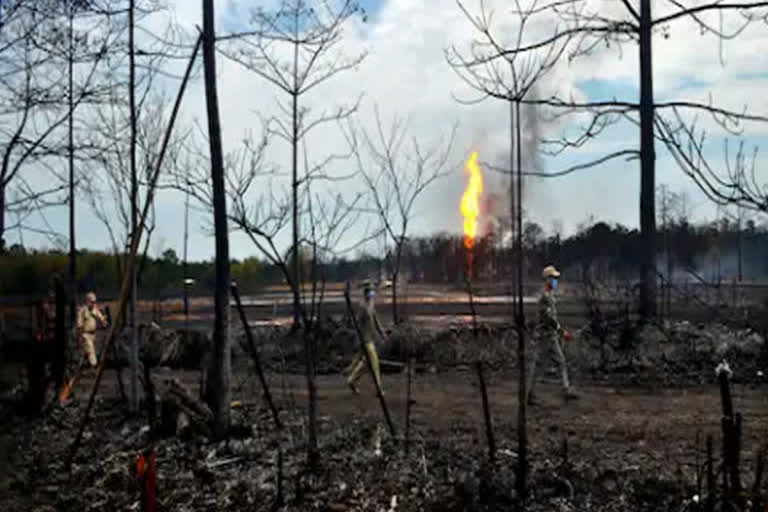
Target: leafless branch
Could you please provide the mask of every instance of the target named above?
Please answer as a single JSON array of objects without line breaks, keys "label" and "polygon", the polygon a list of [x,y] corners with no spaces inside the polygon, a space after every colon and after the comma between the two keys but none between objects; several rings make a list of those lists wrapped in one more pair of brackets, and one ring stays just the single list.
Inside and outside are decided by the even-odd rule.
[{"label": "leafless branch", "polygon": [[[456,126],[453,127],[447,139],[441,138],[439,142],[426,149],[414,136],[408,141],[408,123],[395,116],[388,130],[385,130],[378,106],[374,105],[374,114],[377,133],[373,136],[364,129],[349,122],[345,135],[353,151],[359,173],[362,177],[375,208],[368,210],[374,212],[395,245],[395,260],[393,280],[393,312],[397,322],[397,280],[400,269],[401,258],[416,201],[424,190],[447,173],[446,166],[456,133]],[[410,149],[403,147],[410,141]]]},{"label": "leafless branch", "polygon": [[731,159],[728,141],[724,141],[724,169],[715,169],[705,155],[707,131],[697,128],[696,120],[687,121],[678,110],[673,110],[674,117],[670,119],[656,115],[656,126],[660,133],[663,141],[681,169],[711,201],[722,206],[735,204],[757,211],[768,212],[768,183],[760,180],[756,165],[757,155],[757,147],[750,156],[745,150],[744,141],[740,142],[736,153]]}]

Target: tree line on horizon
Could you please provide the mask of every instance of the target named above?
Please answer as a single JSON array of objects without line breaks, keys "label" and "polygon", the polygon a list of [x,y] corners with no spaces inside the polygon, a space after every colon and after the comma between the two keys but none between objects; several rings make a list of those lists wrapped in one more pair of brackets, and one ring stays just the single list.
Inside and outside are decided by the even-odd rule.
[{"label": "tree line on horizon", "polygon": [[[741,229],[735,221],[725,218],[712,222],[692,223],[685,219],[671,221],[657,233],[657,256],[659,272],[666,277],[665,271],[672,270],[673,281],[702,279],[708,282],[761,280],[768,276],[768,260],[761,256],[768,252],[768,228],[749,219]],[[583,226],[571,236],[548,235],[537,222],[529,221],[524,224],[523,241],[526,279],[536,280],[541,267],[552,262],[564,271],[566,280],[579,280],[585,271],[593,270],[608,280],[634,280],[640,263],[638,247],[641,242],[639,230],[600,221]],[[429,236],[413,237],[405,242],[402,257],[402,280],[415,283],[462,284],[466,263],[462,236],[441,232]],[[139,263],[138,278],[143,297],[150,299],[181,296],[185,277],[195,281],[189,291],[192,296],[211,295],[215,282],[214,260],[182,262],[174,249],[169,248],[158,257],[147,256]],[[14,245],[9,248],[0,267],[0,292],[4,297],[44,295],[53,274],[66,275],[69,253],[61,250],[36,250]],[[115,254],[103,251],[83,250],[79,252],[78,287],[81,293],[91,289],[108,296],[118,293],[121,275]],[[373,277],[391,279],[393,254],[391,250],[380,256],[368,253],[349,258],[339,257],[321,264],[323,279],[329,283]],[[479,282],[492,282],[510,274],[514,259],[511,247],[502,247],[494,231],[478,238],[474,251],[474,279]],[[255,293],[266,286],[284,283],[284,276],[279,268],[255,256],[231,260],[231,277],[245,293]],[[301,264],[309,268],[309,257],[305,255]]]}]

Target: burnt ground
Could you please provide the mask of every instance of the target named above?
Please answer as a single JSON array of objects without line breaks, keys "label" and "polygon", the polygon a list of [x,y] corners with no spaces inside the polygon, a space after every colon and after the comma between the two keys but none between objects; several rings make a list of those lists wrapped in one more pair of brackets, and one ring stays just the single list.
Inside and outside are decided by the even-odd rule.
[{"label": "burnt ground", "polygon": [[[354,335],[338,321],[319,326],[317,363],[319,467],[315,473],[306,472],[306,386],[302,371],[304,358],[302,337],[277,328],[261,328],[254,333],[285,428],[277,434],[238,336],[234,351],[232,437],[228,442],[212,442],[193,430],[157,443],[159,511],[269,510],[281,486],[284,503],[280,510],[460,511],[511,510],[516,500],[514,471],[517,460],[517,381],[514,329],[483,325],[476,336],[464,323],[439,329],[410,326],[392,330],[379,352],[383,360],[402,361],[413,356],[419,369],[414,379],[410,451],[406,456],[403,445],[406,378],[401,366],[385,364],[384,382],[399,441],[396,445],[388,434],[368,375],[363,378],[360,397],[351,395],[339,373],[356,349]],[[716,471],[722,460],[720,396],[715,383],[715,365],[726,358],[733,370],[735,410],[743,415],[742,483],[751,491],[758,451],[768,440],[768,345],[763,334],[753,328],[683,322],[641,327],[623,322],[592,325],[574,331],[575,338],[566,348],[574,382],[581,391],[581,400],[565,403],[551,374],[538,391],[542,404],[529,410],[531,508],[535,511],[694,511],[703,469],[705,437],[713,436]],[[72,401],[41,419],[25,418],[12,406],[13,390],[4,390],[0,408],[0,510],[72,511],[140,510],[135,465],[137,451],[148,444],[147,419],[127,419],[118,392],[114,369],[107,369],[92,418],[70,474],[63,465],[93,379],[83,378]],[[156,368],[153,374],[160,393],[168,377],[177,377],[193,394],[197,394],[204,333],[180,346],[180,333],[167,330],[141,349],[150,359],[168,351],[176,369]],[[471,362],[485,360],[497,451],[496,464],[489,464],[479,387]],[[19,373],[6,365],[4,380]],[[768,488],[764,483],[760,491],[764,501]]]},{"label": "burnt ground", "polygon": [[[480,397],[474,371],[455,369],[421,372],[414,377],[410,455],[390,440],[368,376],[362,381],[361,395],[353,397],[338,374],[318,376],[321,470],[314,476],[303,475],[306,432],[304,414],[307,393],[303,375],[270,373],[269,380],[287,426],[279,442],[260,397],[257,380],[241,367],[233,376],[233,399],[243,403],[232,409],[237,435],[227,443],[211,443],[200,437],[166,439],[157,444],[159,510],[268,510],[276,496],[278,446],[282,446],[285,510],[510,510],[514,500],[514,470],[517,454],[517,377],[509,372],[490,373],[488,379],[497,449],[497,464],[488,466]],[[698,493],[696,464],[701,462],[705,435],[715,436],[715,455],[719,458],[720,402],[712,370],[704,385],[665,388],[658,386],[627,386],[624,379],[591,383],[577,372],[574,378],[582,393],[581,400],[565,403],[552,379],[543,382],[540,405],[529,410],[532,510],[696,510],[691,499]],[[3,410],[1,458],[8,460],[0,489],[0,510],[138,510],[139,491],[134,477],[135,451],[146,443],[145,421],[126,421],[116,398],[114,372],[107,371],[94,416],[69,477],[62,466],[90,380],[83,379],[73,402],[55,410],[46,420],[27,420]],[[735,408],[744,416],[744,483],[751,487],[756,449],[768,439],[768,384],[753,383],[734,386]],[[387,373],[384,378],[390,408],[402,437],[405,403],[405,373]],[[197,372],[157,371],[157,381],[172,373],[196,391]]]}]

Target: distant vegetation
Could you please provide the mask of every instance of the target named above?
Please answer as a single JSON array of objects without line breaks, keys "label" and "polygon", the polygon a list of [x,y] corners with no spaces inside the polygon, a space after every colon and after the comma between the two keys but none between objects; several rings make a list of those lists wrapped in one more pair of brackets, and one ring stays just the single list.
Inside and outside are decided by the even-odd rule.
[{"label": "distant vegetation", "polygon": [[[768,229],[748,220],[740,231],[735,222],[724,221],[695,225],[683,220],[668,223],[668,228],[658,232],[658,270],[665,275],[669,264],[675,280],[691,279],[691,271],[707,281],[738,279],[739,244],[741,244],[742,280],[759,280],[768,276]],[[526,276],[536,280],[540,267],[551,262],[567,271],[567,278],[578,279],[583,271],[590,270],[607,279],[633,279],[640,263],[639,231],[599,222],[584,227],[573,236],[562,238],[556,235],[547,236],[539,224],[527,222],[524,231]],[[444,234],[409,239],[404,248],[404,278],[416,282],[439,283],[460,283],[464,272],[464,256],[461,237]],[[59,251],[28,251],[19,246],[12,246],[0,259],[0,291],[3,295],[26,296],[44,294],[49,278],[57,272],[65,277],[68,262],[67,253]],[[158,258],[148,258],[141,265],[140,286],[145,299],[180,295],[185,275],[182,263],[173,249],[168,249]],[[120,260],[111,254],[97,251],[81,251],[78,255],[78,284],[80,292],[93,288],[103,295],[113,295],[118,290],[121,273]],[[338,259],[321,265],[317,272],[329,282],[391,274],[391,254],[383,255],[364,255],[356,259]],[[478,280],[497,280],[498,276],[510,275],[513,260],[509,248],[498,248],[497,237],[492,233],[478,239],[475,251],[475,275]],[[283,283],[283,277],[279,269],[254,257],[232,262],[232,277],[247,294],[265,286]],[[210,295],[214,284],[213,262],[188,262],[187,276],[195,279],[192,295]],[[311,261],[302,264],[308,276],[311,271]]]}]

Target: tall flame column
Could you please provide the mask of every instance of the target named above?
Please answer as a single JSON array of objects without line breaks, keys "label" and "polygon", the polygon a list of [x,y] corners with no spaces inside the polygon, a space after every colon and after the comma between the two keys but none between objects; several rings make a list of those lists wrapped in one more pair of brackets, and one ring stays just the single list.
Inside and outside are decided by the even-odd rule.
[{"label": "tall flame column", "polygon": [[466,189],[461,199],[460,208],[461,213],[464,218],[463,226],[464,230],[464,243],[466,259],[466,277],[468,281],[471,280],[473,267],[473,250],[478,228],[478,219],[480,211],[480,206],[479,199],[483,191],[483,177],[478,162],[478,152],[473,152],[466,164],[465,170],[469,176],[469,181]]}]

